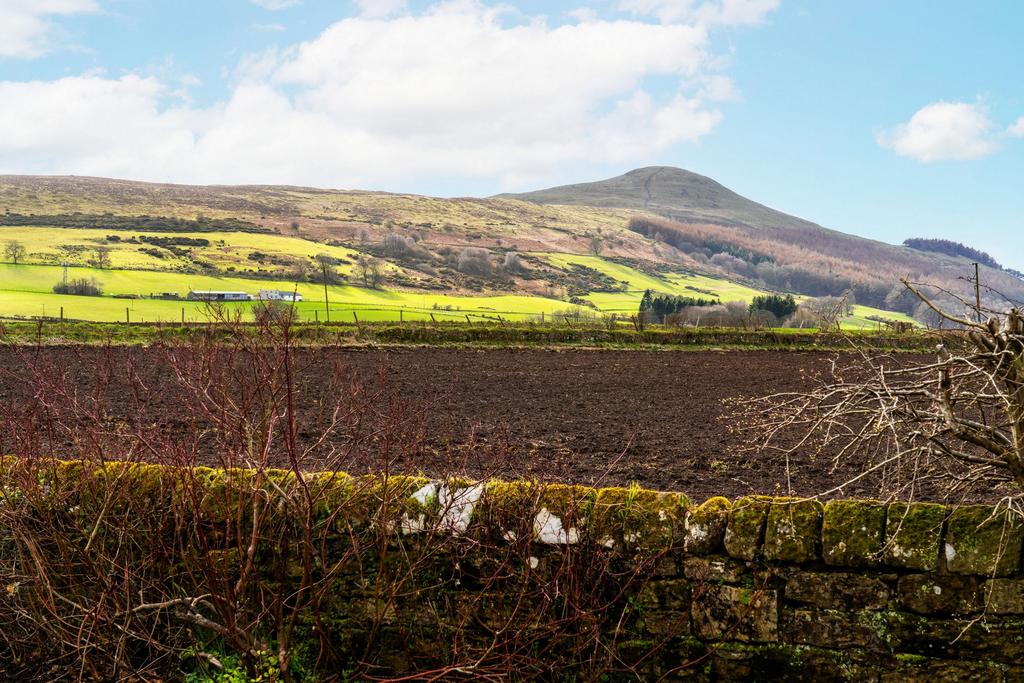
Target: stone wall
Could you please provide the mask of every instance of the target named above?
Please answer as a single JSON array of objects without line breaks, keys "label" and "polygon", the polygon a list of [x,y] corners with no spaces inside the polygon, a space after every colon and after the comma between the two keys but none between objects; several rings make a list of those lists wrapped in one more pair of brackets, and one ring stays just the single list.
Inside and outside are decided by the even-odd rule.
[{"label": "stone wall", "polygon": [[[630,488],[601,489],[529,482],[431,482],[421,478],[312,475],[302,481],[289,472],[189,470],[187,474],[153,466],[62,464],[31,475],[41,486],[34,495],[15,496],[16,478],[4,472],[2,513],[53,521],[23,550],[21,536],[0,530],[0,572],[8,590],[0,598],[0,629],[9,634],[25,627],[25,614],[32,613],[31,572],[54,553],[56,567],[99,564],[91,554],[137,549],[139,560],[150,564],[144,590],[162,589],[164,601],[210,592],[211,567],[233,581],[243,565],[249,498],[281,522],[255,551],[259,577],[249,580],[245,600],[275,594],[294,596],[302,572],[296,567],[305,552],[321,597],[314,616],[303,602],[291,636],[299,680],[342,670],[380,677],[421,672],[572,679],[639,680],[1024,680],[1024,528],[1017,517],[993,507],[841,501],[827,502],[760,497],[692,503],[683,495]],[[81,593],[111,589],[71,576],[50,576],[47,589]],[[308,547],[287,540],[303,533],[291,522],[307,513],[315,535]],[[148,627],[156,640],[183,636],[158,620]],[[279,636],[270,613],[255,633],[271,642]],[[88,543],[47,543],[53,531],[90,538]],[[124,506],[111,504],[114,483],[130,493]],[[200,630],[198,638],[211,647],[220,640]],[[186,524],[169,524],[159,518],[173,514]],[[109,531],[131,519],[132,531]],[[27,657],[0,648],[0,657]],[[220,613],[206,612],[211,622],[224,619]],[[70,603],[103,599],[97,594]]]},{"label": "stone wall", "polygon": [[[670,617],[680,604],[689,611],[688,629],[678,640],[687,657],[706,650],[714,652],[701,670],[712,676],[765,680],[782,674],[816,680],[1024,680],[1024,582],[1021,571],[1022,527],[1015,516],[987,506],[965,506],[951,509],[938,505],[845,501],[819,502],[745,497],[729,507],[725,529],[711,536],[699,550],[676,555],[675,573],[654,579],[645,590],[644,604],[650,605],[648,625]],[[678,589],[673,586],[686,586],[685,598],[674,604],[658,597]],[[650,675],[669,669],[674,659],[649,663]],[[687,517],[691,526],[699,507]]]}]

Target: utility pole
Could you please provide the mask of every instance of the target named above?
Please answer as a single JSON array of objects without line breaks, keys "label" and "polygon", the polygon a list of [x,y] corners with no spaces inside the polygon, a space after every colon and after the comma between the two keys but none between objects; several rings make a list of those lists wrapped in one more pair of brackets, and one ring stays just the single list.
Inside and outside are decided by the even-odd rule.
[{"label": "utility pole", "polygon": [[977,322],[982,323],[981,295],[980,292],[980,266],[978,262],[974,262],[975,274],[975,280],[976,308]]},{"label": "utility pole", "polygon": [[330,320],[329,297],[328,292],[327,265],[326,259],[321,259],[322,270],[323,274],[323,283],[325,295],[326,317],[326,322],[329,324]]}]

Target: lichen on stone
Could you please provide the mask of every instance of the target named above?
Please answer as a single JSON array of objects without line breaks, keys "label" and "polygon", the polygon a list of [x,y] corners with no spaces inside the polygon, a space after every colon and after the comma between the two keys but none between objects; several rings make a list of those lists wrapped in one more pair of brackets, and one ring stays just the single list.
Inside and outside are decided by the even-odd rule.
[{"label": "lichen on stone", "polygon": [[926,503],[895,503],[890,504],[887,511],[884,554],[884,562],[889,566],[926,571],[934,571],[938,566],[942,526],[947,511],[942,505]]},{"label": "lichen on stone", "polygon": [[712,497],[699,506],[689,508],[684,519],[682,534],[682,545],[685,552],[689,554],[708,554],[718,552],[722,547],[723,541],[730,515],[731,503],[725,497]]},{"label": "lichen on stone", "polygon": [[836,566],[863,567],[880,565],[883,545],[883,535],[886,516],[886,506],[878,501],[835,500],[825,504],[821,535],[822,543],[822,558],[828,564]]},{"label": "lichen on stone", "polygon": [[817,560],[819,555],[823,507],[821,503],[815,500],[802,500],[787,498],[777,498],[772,502],[767,520],[763,550],[765,560],[803,563]]},{"label": "lichen on stone", "polygon": [[739,499],[732,505],[724,537],[724,543],[727,553],[734,557],[750,561],[756,557],[760,550],[768,515],[771,499],[767,497],[744,497]]},{"label": "lichen on stone", "polygon": [[960,506],[951,512],[948,519],[945,542],[953,551],[947,554],[947,567],[950,572],[966,574],[1001,576],[1009,576],[1019,570],[1024,539],[1024,521],[1013,511],[981,505]]},{"label": "lichen on stone", "polygon": [[632,486],[628,488],[615,487],[602,489],[597,492],[590,517],[591,535],[602,545],[623,550],[643,552],[657,552],[671,548],[676,531],[682,526],[689,500],[683,495],[675,493],[663,493]]}]

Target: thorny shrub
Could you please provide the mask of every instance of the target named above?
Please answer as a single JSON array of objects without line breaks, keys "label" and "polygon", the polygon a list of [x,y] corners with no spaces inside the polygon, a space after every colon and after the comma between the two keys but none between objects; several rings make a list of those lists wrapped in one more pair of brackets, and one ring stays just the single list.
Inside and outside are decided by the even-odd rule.
[{"label": "thorny shrub", "polygon": [[[23,347],[1,380],[20,392],[0,406],[0,522],[0,661],[9,675],[28,680],[195,680],[242,671],[253,680],[383,679],[391,672],[428,680],[444,676],[488,680],[572,671],[592,674],[630,666],[617,659],[615,643],[623,636],[622,607],[647,579],[659,557],[627,562],[594,545],[538,551],[527,528],[514,535],[483,530],[455,533],[443,524],[419,524],[420,516],[443,520],[461,501],[445,493],[463,485],[454,456],[446,484],[431,489],[426,479],[404,475],[427,447],[422,417],[431,406],[413,405],[339,366],[319,368],[331,377],[326,390],[312,393],[298,381],[302,363],[317,363],[316,354],[296,355],[292,315],[259,316],[255,329],[220,310],[221,322],[202,333],[158,347],[166,385],[148,386],[130,348],[112,347],[82,356],[82,367],[58,367],[42,347]],[[541,487],[526,485],[509,503],[482,511],[512,530],[538,506]],[[161,404],[169,419],[150,424],[144,404]],[[587,499],[573,500],[565,521],[586,513]],[[342,470],[356,464],[377,474],[350,478]],[[111,402],[127,402],[132,410],[112,411]],[[418,502],[411,494],[434,490]]]}]

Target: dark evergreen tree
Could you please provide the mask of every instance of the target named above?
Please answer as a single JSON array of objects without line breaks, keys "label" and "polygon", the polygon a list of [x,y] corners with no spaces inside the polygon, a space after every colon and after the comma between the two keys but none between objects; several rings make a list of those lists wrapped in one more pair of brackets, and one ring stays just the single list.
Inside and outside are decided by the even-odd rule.
[{"label": "dark evergreen tree", "polygon": [[792,315],[797,309],[797,303],[793,295],[768,294],[768,295],[755,296],[749,307],[750,312],[754,312],[760,310],[768,311],[774,314],[777,318],[782,319]]}]

